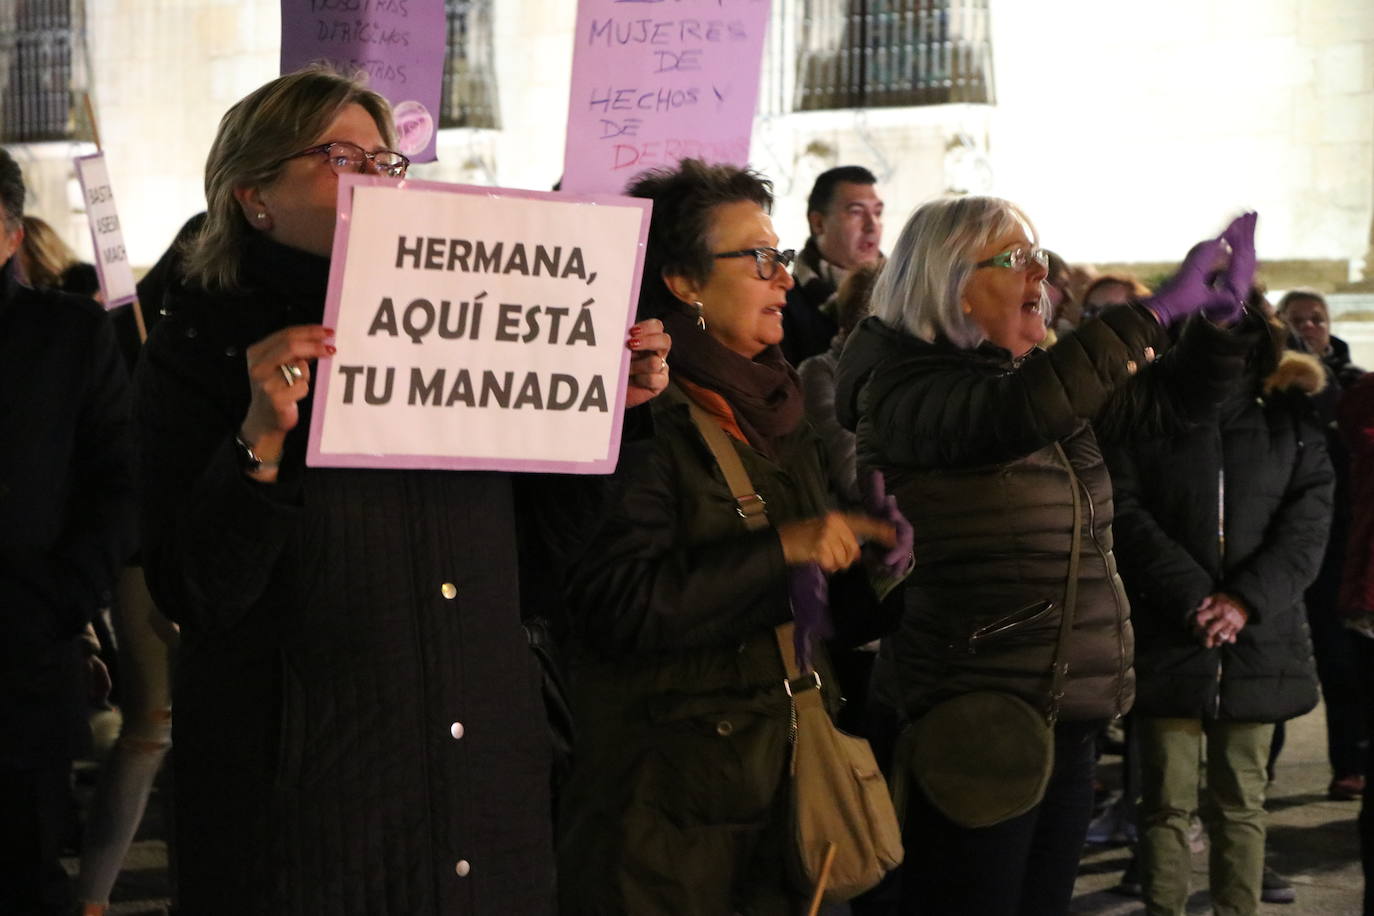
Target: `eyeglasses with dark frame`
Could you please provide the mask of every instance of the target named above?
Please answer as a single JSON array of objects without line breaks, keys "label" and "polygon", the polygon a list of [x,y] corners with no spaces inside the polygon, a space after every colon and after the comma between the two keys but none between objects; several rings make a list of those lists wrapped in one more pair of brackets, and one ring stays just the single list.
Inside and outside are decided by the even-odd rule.
[{"label": "eyeglasses with dark frame", "polygon": [[756,272],[759,279],[766,281],[771,280],[775,276],[779,265],[787,269],[796,257],[795,249],[781,250],[770,247],[756,247],[727,252],[714,254],[714,259],[737,258],[751,256],[755,258]]},{"label": "eyeglasses with dark frame", "polygon": [[336,175],[371,172],[383,176],[397,178],[405,177],[411,161],[401,153],[387,149],[369,152],[349,141],[333,141],[293,153],[282,158],[278,163],[283,163],[292,159],[319,153],[324,154],[326,161]]},{"label": "eyeglasses with dark frame", "polygon": [[974,269],[980,269],[986,267],[997,267],[1022,272],[1026,270],[1032,261],[1043,267],[1048,267],[1049,259],[1048,253],[1044,248],[1019,246],[974,264]]}]

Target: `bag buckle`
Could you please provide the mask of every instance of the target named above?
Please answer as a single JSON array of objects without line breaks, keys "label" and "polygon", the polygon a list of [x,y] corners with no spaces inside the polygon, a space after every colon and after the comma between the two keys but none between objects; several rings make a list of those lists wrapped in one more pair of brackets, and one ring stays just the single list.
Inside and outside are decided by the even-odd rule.
[{"label": "bag buckle", "polygon": [[747,521],[753,518],[766,515],[766,502],[758,492],[736,497],[737,504],[736,509],[738,516]]},{"label": "bag buckle", "polygon": [[821,689],[822,681],[818,672],[813,671],[794,680],[784,679],[783,684],[788,697],[793,697],[796,693],[812,689]]}]

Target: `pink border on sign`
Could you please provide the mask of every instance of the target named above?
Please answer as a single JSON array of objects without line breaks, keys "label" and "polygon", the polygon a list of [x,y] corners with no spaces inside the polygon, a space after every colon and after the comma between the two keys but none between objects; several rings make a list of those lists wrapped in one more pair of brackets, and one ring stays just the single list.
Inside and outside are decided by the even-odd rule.
[{"label": "pink border on sign", "polygon": [[[472,458],[435,455],[390,456],[370,453],[324,453],[320,447],[329,389],[333,378],[331,356],[320,359],[314,375],[317,380],[306,457],[307,466],[394,469],[426,469],[605,474],[613,472],[618,463],[628,383],[619,385],[608,452],[605,458],[587,462],[526,459]],[[352,218],[352,189],[361,186],[392,186],[401,189],[464,194],[495,198],[521,198],[636,208],[641,211],[640,231],[630,292],[631,305],[621,339],[626,338],[635,321],[652,205],[650,200],[605,194],[574,194],[463,185],[412,179],[393,179],[375,175],[349,174],[339,177],[336,225],[325,306],[324,325],[336,328],[341,303],[344,264]],[[619,372],[623,379],[628,373],[631,352],[623,347]]]},{"label": "pink border on sign", "polygon": [[[97,270],[100,288],[103,292],[106,288],[103,262],[99,254],[99,243],[95,229],[91,224],[88,215],[88,228],[91,234],[95,266]],[[111,301],[106,301],[103,306],[108,310],[136,301],[138,297],[136,293]],[[78,179],[82,189],[83,204],[89,211],[88,196],[88,190],[83,169],[77,164],[76,169]],[[72,162],[77,163],[93,160],[104,160],[103,151],[85,156],[77,157]]]}]

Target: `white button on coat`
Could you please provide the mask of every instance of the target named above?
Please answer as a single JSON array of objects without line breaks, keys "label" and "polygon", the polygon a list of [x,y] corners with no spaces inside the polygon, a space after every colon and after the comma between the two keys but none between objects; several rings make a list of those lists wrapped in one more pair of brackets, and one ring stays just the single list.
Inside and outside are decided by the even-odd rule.
[{"label": "white button on coat", "polygon": [[461,739],[464,734],[464,725],[460,722],[453,722],[450,728],[451,736],[455,739]]},{"label": "white button on coat", "polygon": [[460,877],[467,877],[471,869],[470,863],[466,860],[459,860],[455,866],[455,873]]}]

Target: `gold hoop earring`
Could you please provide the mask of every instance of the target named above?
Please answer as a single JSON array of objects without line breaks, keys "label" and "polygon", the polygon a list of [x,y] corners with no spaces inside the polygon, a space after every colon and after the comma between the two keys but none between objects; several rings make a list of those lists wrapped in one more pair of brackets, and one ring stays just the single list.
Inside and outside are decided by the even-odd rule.
[{"label": "gold hoop earring", "polygon": [[697,328],[702,331],[706,331],[706,325],[703,312],[704,308],[703,303],[698,300],[694,300],[692,306],[694,311]]}]

